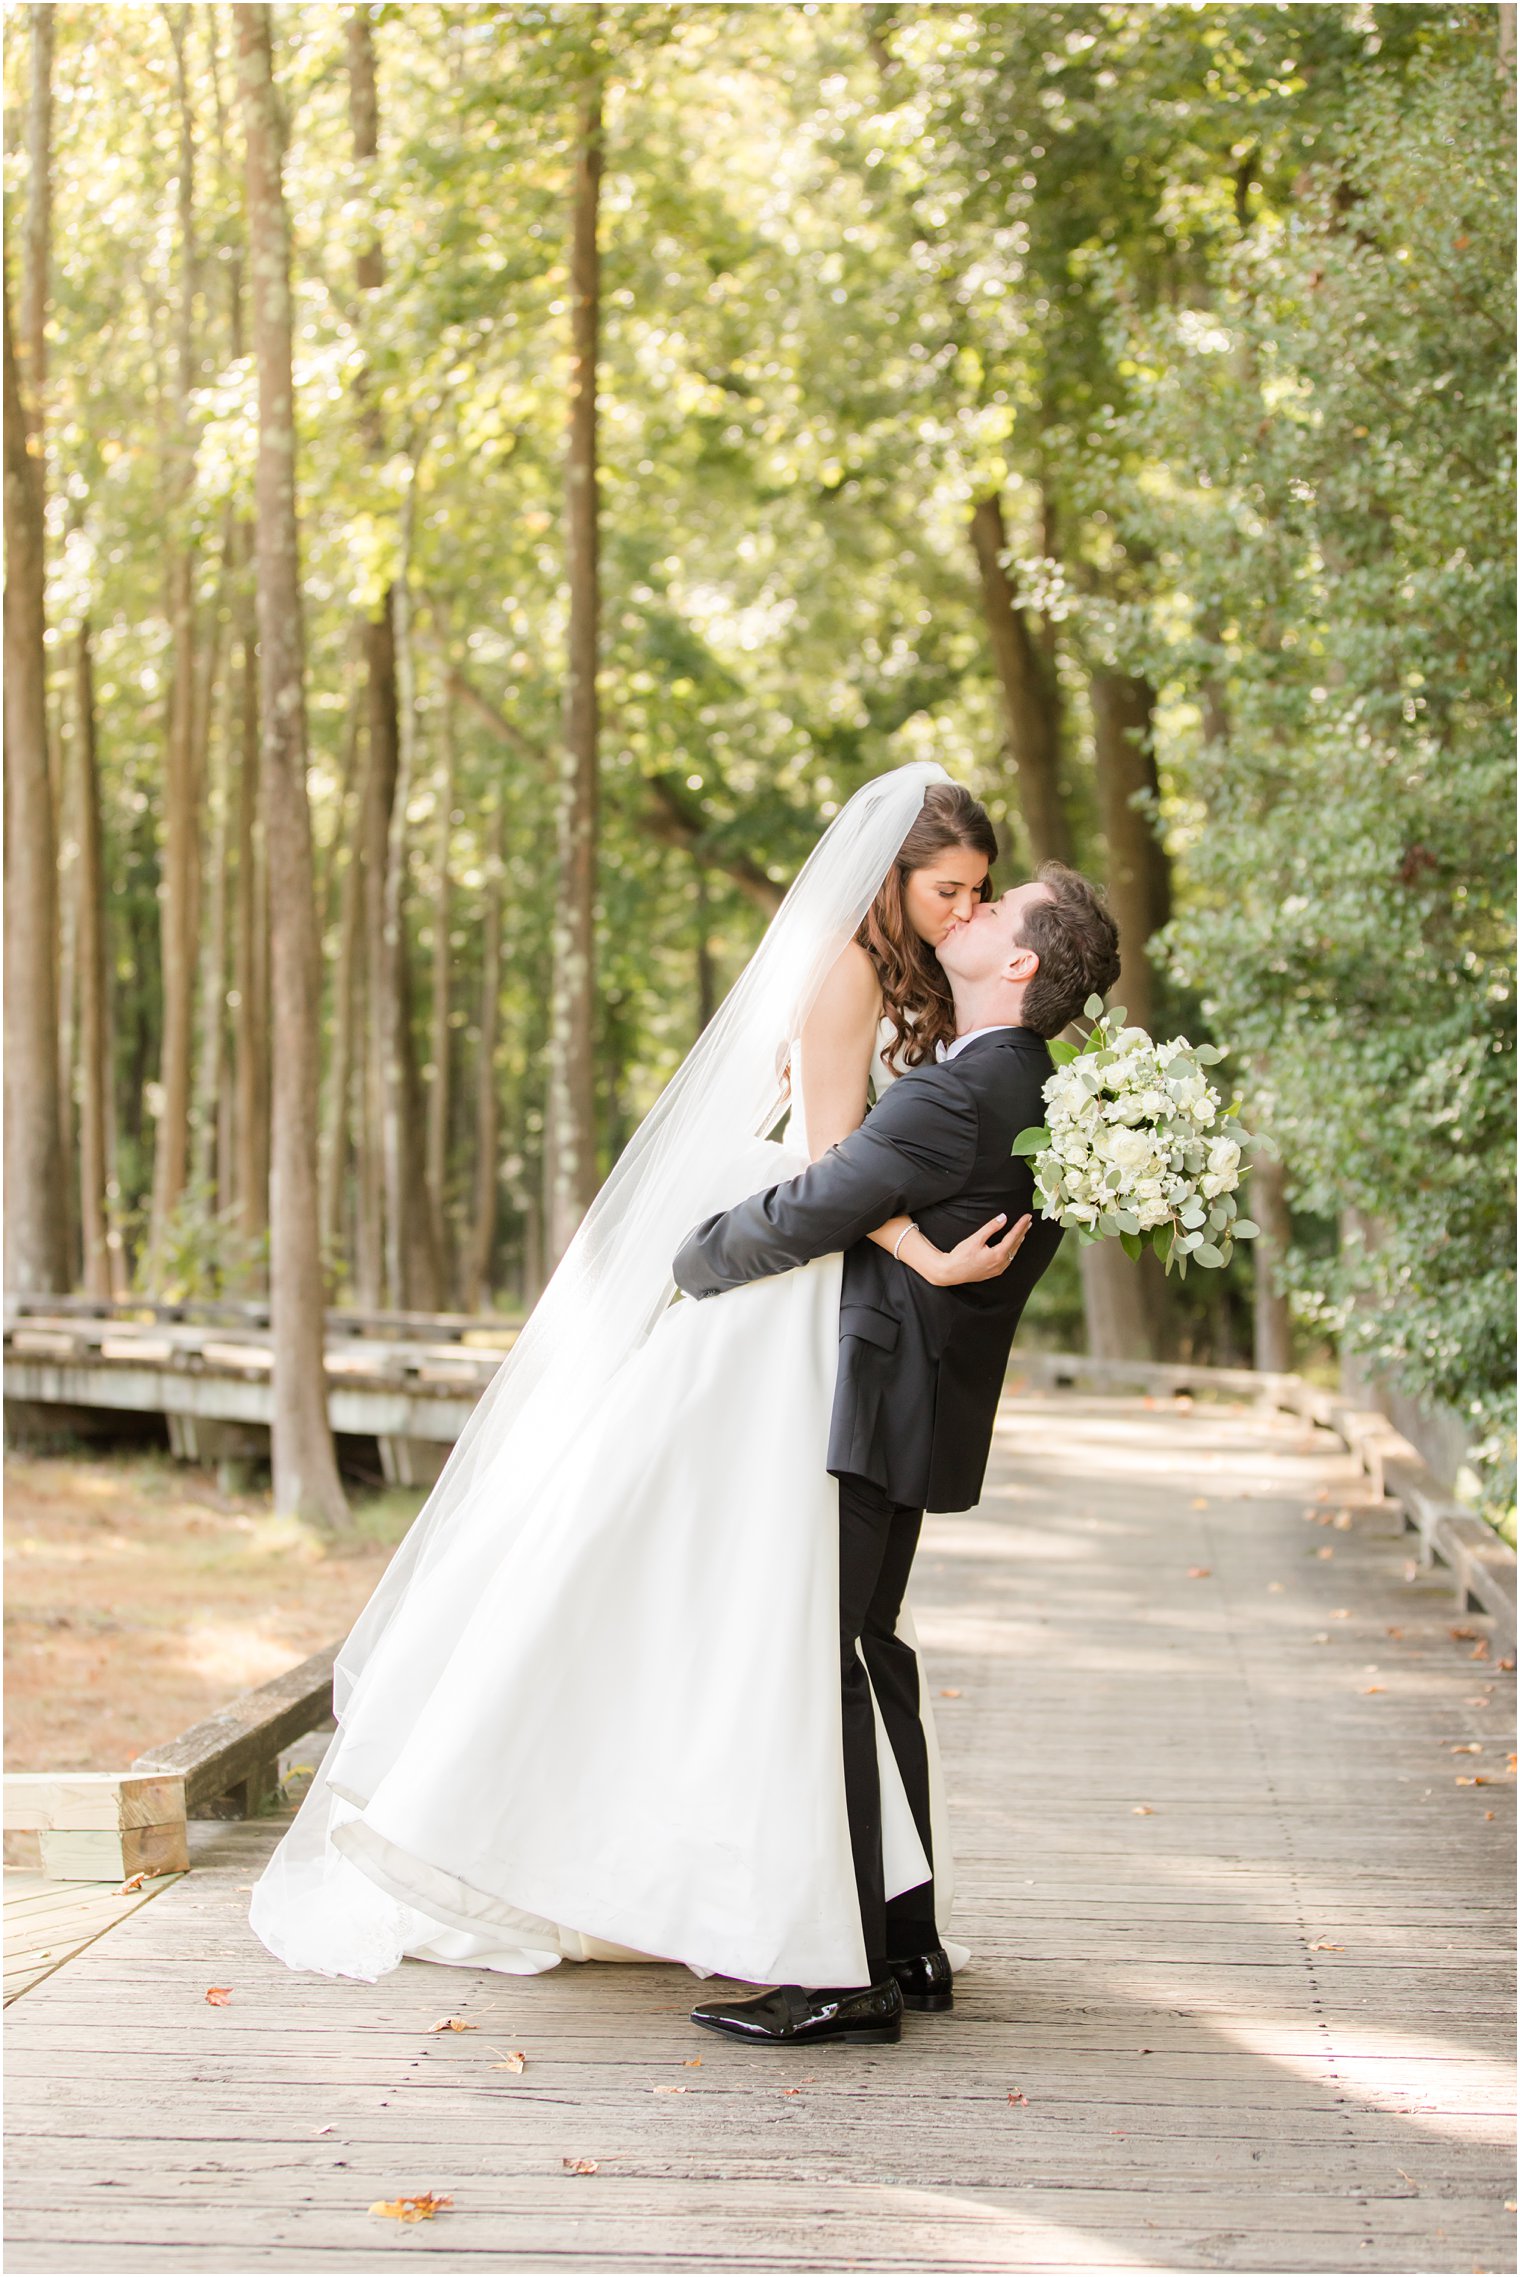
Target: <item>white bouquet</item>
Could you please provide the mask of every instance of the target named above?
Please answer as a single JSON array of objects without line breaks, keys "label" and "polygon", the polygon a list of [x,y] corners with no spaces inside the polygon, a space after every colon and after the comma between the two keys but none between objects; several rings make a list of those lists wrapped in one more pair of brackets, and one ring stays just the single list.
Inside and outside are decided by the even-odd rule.
[{"label": "white bouquet", "polygon": [[1048,1045],[1057,1067],[1043,1087],[1049,1126],[1026,1129],[1014,1141],[1013,1153],[1032,1157],[1042,1216],[1076,1228],[1083,1244],[1116,1234],[1129,1256],[1138,1259],[1148,1238],[1167,1266],[1184,1277],[1189,1261],[1214,1269],[1228,1263],[1234,1241],[1257,1236],[1258,1226],[1236,1215],[1235,1193],[1252,1136],[1234,1119],[1239,1097],[1226,1106],[1203,1070],[1227,1055],[1216,1045],[1193,1046],[1184,1036],[1159,1044],[1139,1027],[1124,1027],[1124,1007],[1105,1008],[1095,995],[1083,1007],[1095,1025],[1081,1048],[1057,1038]]}]

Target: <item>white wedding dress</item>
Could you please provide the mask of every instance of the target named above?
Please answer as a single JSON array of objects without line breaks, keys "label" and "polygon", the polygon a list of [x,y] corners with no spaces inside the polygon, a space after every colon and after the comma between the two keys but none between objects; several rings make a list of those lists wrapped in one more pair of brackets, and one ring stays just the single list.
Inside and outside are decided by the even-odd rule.
[{"label": "white wedding dress", "polygon": [[[664,1959],[758,1984],[863,1982],[866,1972],[846,1809],[840,1730],[837,1485],[824,1467],[837,1362],[842,1259],[836,1255],[702,1302],[677,1298],[609,1378],[590,1427],[570,1436],[534,1484],[530,1512],[490,1560],[474,1538],[440,1554],[415,1586],[413,1614],[382,1635],[305,1804],[255,1890],[249,1918],[267,1947],[295,1967],[372,1979],[408,1956],[527,1974],[569,1959]],[[726,1191],[693,1196],[690,1221],[806,1167],[804,1070],[793,1046],[793,1113],[781,1143],[756,1139],[724,1171]],[[887,1896],[921,1883],[928,1864],[878,1715]],[[921,1710],[929,1748],[936,1893],[942,1933],[951,1900],[951,1860],[933,1718],[921,1665]],[[417,1655],[409,1640],[443,1634],[446,1649]]]}]

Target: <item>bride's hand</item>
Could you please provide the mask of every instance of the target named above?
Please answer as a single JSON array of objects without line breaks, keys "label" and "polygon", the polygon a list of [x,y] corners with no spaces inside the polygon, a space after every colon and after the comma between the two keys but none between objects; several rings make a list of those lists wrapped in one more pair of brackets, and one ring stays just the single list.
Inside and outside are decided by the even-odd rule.
[{"label": "bride's hand", "polygon": [[999,1214],[948,1251],[941,1252],[942,1263],[934,1272],[935,1285],[949,1287],[973,1284],[999,1277],[1009,1264],[1021,1245],[1032,1223],[1032,1216],[1026,1213],[1000,1238],[994,1238],[1006,1222],[1006,1214]]}]

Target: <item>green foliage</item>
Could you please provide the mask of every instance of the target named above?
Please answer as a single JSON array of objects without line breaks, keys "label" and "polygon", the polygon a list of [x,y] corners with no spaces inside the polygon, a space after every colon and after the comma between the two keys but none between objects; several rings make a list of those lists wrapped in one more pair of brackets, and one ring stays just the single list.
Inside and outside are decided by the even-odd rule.
[{"label": "green foliage", "polygon": [[[988,800],[1014,874],[1027,853],[966,528],[976,500],[1000,493],[1016,585],[1059,707],[1061,780],[1082,866],[1104,873],[1085,696],[1096,669],[1143,674],[1156,692],[1157,826],[1174,865],[1157,1032],[1218,1036],[1242,1071],[1245,1116],[1282,1154],[1296,1218],[1288,1281],[1305,1332],[1341,1341],[1472,1422],[1486,1494],[1500,1502],[1512,1351],[1512,126],[1489,7],[1211,5],[618,7],[412,6],[370,10],[379,69],[380,156],[353,160],[342,12],[300,1],[275,11],[297,291],[297,417],[318,873],[338,879],[354,819],[343,776],[360,684],[352,628],[397,570],[404,486],[414,478],[418,712],[408,902],[421,1059],[432,960],[449,960],[454,1104],[444,1206],[461,1239],[472,1203],[475,1087],[494,1081],[502,1104],[498,1286],[527,1283],[540,1185],[556,760],[566,658],[562,531],[568,176],[576,91],[590,69],[606,78],[602,387],[604,646],[599,1075],[603,1163],[609,1163],[758,939],[765,917],[735,868],[786,883],[828,816],[871,773],[928,754]],[[173,502],[178,115],[163,12],[89,6],[57,12],[54,299],[47,429],[54,698],[66,725],[63,643],[91,613],[104,790],[121,1217],[134,1230],[150,1187],[159,1030],[158,795],[169,697],[165,541],[194,536],[201,633],[231,648],[240,574],[221,561],[227,514],[249,511],[256,405],[244,307],[241,151],[227,10],[191,9],[187,54],[197,144],[194,482]],[[1238,1258],[1177,1293],[1184,1349],[1244,1358],[1252,1260]],[[178,1281],[208,1291],[249,1271],[218,1196],[193,1195],[175,1233]],[[505,818],[503,975],[495,1065],[479,1065],[481,941],[497,814]],[[454,696],[448,939],[431,932],[447,658],[486,702]],[[1080,1336],[1075,1245],[1066,1244],[1029,1317],[1050,1341]],[[340,894],[325,898],[329,1038]],[[25,41],[7,47],[7,103],[24,99]],[[361,292],[355,265],[378,243],[384,285]]]},{"label": "green foliage", "polygon": [[1169,964],[1250,1068],[1251,1115],[1274,1136],[1296,1208],[1349,1221],[1335,1257],[1294,1256],[1290,1275],[1303,1311],[1410,1391],[1460,1408],[1479,1437],[1486,1493],[1497,1508],[1513,1495],[1513,396],[1511,123],[1489,50],[1472,39],[1470,20],[1427,11],[1425,43],[1398,76],[1367,75],[1345,88],[1333,148],[1303,172],[1284,213],[1262,218],[1221,264],[1210,306],[1136,314],[1114,298],[1114,324],[1133,364],[1134,396],[1120,435],[1145,468],[1131,508],[1169,588],[1167,600],[1117,630],[1168,690],[1169,787],[1192,892],[1165,937]]}]

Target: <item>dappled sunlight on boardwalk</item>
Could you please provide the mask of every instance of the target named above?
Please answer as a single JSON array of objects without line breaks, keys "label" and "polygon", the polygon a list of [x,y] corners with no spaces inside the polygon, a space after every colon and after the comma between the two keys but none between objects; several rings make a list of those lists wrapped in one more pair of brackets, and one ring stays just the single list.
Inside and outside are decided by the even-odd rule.
[{"label": "dappled sunlight on boardwalk", "polygon": [[[292,1976],[251,1940],[243,1914],[272,1826],[206,1828],[193,1872],[11,2008],[12,2271],[353,2270],[400,2248],[434,2268],[1422,2271],[1513,2270],[1509,1676],[1487,1657],[1481,1618],[1455,1614],[1448,1577],[1423,1571],[1343,1444],[1281,1412],[1055,1394],[1006,1402],[982,1507],[927,1522],[912,1598],[941,1737],[957,1849],[956,1933],[973,1949],[950,2016],[911,2016],[900,2048],[757,2053],[694,2033],[684,2019],[698,1983],[678,1968],[589,1966],[523,1981],[409,1963],[374,1987]],[[365,2210],[373,2199],[428,2189],[452,2195],[453,2208],[399,2239]],[[459,2035],[429,2029],[447,2012],[479,2027]],[[521,2076],[492,2067],[516,2047],[528,2056]],[[228,2008],[205,2006],[207,1983],[232,1986]]]}]

